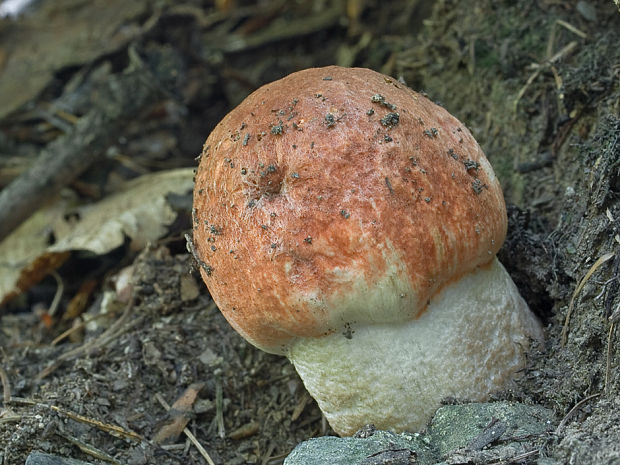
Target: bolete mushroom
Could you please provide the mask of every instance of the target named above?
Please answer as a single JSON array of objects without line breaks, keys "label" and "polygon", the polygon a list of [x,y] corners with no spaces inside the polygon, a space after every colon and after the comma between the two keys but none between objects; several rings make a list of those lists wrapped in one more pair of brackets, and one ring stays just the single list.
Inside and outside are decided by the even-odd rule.
[{"label": "bolete mushroom", "polygon": [[196,175],[193,218],[193,248],[210,293],[227,320],[247,341],[268,352],[288,356],[335,431],[348,436],[367,423],[395,431],[422,429],[444,398],[481,401],[501,388],[522,368],[532,339],[542,339],[541,327],[495,256],[506,235],[507,220],[501,187],[477,142],[463,124],[439,106],[390,77],[365,69],[330,66],[297,72],[254,91],[216,126],[206,141]]}]

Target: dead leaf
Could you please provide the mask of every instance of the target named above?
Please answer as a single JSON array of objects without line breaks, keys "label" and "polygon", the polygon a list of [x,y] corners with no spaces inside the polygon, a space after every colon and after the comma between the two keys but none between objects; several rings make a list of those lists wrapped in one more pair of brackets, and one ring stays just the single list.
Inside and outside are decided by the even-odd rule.
[{"label": "dead leaf", "polygon": [[176,400],[169,411],[170,421],[162,426],[153,437],[153,442],[160,444],[167,441],[174,442],[181,434],[192,417],[192,407],[200,390],[204,387],[204,383],[194,383],[185,390],[181,397]]},{"label": "dead leaf", "polygon": [[244,439],[253,435],[257,433],[260,429],[260,425],[256,422],[252,421],[243,425],[232,432],[229,435],[230,438],[236,440]]},{"label": "dead leaf", "polygon": [[8,26],[3,42],[3,66],[0,72],[0,118],[5,116],[37,96],[48,84],[54,78],[54,74],[63,67],[80,65],[117,50],[143,32],[137,20],[145,14],[150,3],[146,0],[133,1],[113,0],[66,0],[62,2],[39,2],[30,14],[21,16]]},{"label": "dead leaf", "polygon": [[66,223],[57,229],[57,237],[63,237],[47,250],[54,252],[61,252],[69,250],[87,250],[97,254],[104,254],[122,245],[126,237],[131,238],[134,251],[143,248],[148,242],[157,240],[165,234],[169,225],[176,219],[176,213],[167,201],[166,196],[171,193],[183,194],[189,192],[193,187],[193,169],[188,168],[174,170],[145,175],[127,183],[125,188],[95,204],[84,206],[76,211],[80,218],[77,223],[70,226]]},{"label": "dead leaf", "polygon": [[181,276],[180,283],[180,294],[181,300],[185,302],[193,300],[197,298],[200,294],[200,288],[192,275],[186,274]]},{"label": "dead leaf", "polygon": [[[59,200],[50,206],[39,211],[17,229],[0,244],[0,305],[25,291],[63,263],[74,250],[86,250],[98,254],[104,254],[122,245],[127,237],[131,239],[133,248],[137,251],[149,242],[159,239],[167,233],[169,225],[176,219],[177,213],[168,203],[166,198],[170,193],[183,194],[190,192],[193,186],[193,168],[185,168],[141,176],[127,183],[121,190],[97,203],[70,210],[66,202]],[[78,220],[70,222],[65,220],[66,213],[72,213],[72,217],[79,216]],[[49,241],[52,236],[56,238],[56,242],[50,246]]]},{"label": "dead leaf", "polygon": [[98,284],[98,281],[94,279],[88,279],[82,283],[78,291],[71,299],[66,310],[63,314],[62,319],[64,321],[69,321],[74,320],[80,316],[87,308],[87,304],[93,292]]},{"label": "dead leaf", "polygon": [[69,251],[53,252],[47,251],[53,231],[51,226],[56,219],[61,217],[66,206],[61,200],[54,204],[37,212],[0,243],[0,305],[25,291],[42,279],[53,270],[61,266],[70,255]]}]

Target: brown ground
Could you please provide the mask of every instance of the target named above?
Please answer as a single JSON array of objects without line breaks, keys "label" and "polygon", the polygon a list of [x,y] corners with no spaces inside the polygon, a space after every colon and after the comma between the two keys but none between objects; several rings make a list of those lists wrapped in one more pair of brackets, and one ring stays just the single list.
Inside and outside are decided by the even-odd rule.
[{"label": "brown ground", "polygon": [[[509,205],[509,237],[499,255],[530,305],[547,326],[546,346],[531,357],[531,365],[515,389],[498,397],[545,405],[566,420],[538,454],[525,460],[533,464],[542,455],[570,464],[620,464],[620,352],[618,343],[620,256],[620,14],[610,0],[567,2],[557,0],[469,1],[405,2],[317,1],[312,8],[288,1],[255,7],[253,2],[220,2],[219,17],[205,16],[198,0],[173,8],[173,1],[148,5],[133,21],[145,25],[131,42],[154,61],[165,50],[181,63],[175,85],[180,95],[167,94],[123,130],[123,152],[149,171],[191,165],[212,125],[256,86],[300,68],[334,63],[370,67],[404,79],[414,89],[423,90],[469,126],[498,173]],[[0,365],[6,375],[1,384],[14,399],[0,405],[0,464],[22,464],[33,449],[100,463],[145,464],[207,463],[183,436],[165,448],[109,430],[103,423],[152,439],[169,417],[158,398],[172,405],[192,383],[202,383],[188,426],[217,464],[279,463],[300,440],[330,432],[287,360],[257,351],[234,333],[210,301],[180,237],[188,225],[189,196],[180,200],[178,209],[185,212],[166,239],[137,254],[128,246],[102,257],[76,252],[58,272],[65,284],[62,310],[88,277],[97,283],[89,302],[89,312],[96,312],[112,275],[133,262],[136,280],[133,299],[77,342],[50,343],[69,323],[45,327],[33,309],[40,303],[49,306],[57,284],[50,276],[0,311]],[[40,130],[40,121],[22,108],[0,120],[0,153],[23,154],[24,163],[55,135]],[[127,62],[127,44],[78,65],[64,64],[35,97],[39,106],[58,98],[72,78],[109,62],[112,71],[122,70]],[[71,187],[85,196],[86,186],[106,185],[112,179],[136,176],[131,166],[111,156],[87,172]],[[56,14],[69,16],[72,10],[58,7]],[[0,29],[5,41],[18,36]],[[87,447],[108,455],[97,459]],[[245,38],[245,42],[233,41],[233,33]],[[88,344],[73,355],[67,353]]]}]

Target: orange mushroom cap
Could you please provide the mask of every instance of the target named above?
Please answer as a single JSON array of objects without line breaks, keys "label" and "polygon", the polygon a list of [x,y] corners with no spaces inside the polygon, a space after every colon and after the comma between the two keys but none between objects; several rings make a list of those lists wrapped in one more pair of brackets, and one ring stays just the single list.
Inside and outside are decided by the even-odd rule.
[{"label": "orange mushroom cap", "polygon": [[[268,352],[285,353],[291,342],[300,337],[315,337],[346,330],[350,324],[409,322],[423,313],[430,298],[447,284],[482,265],[490,263],[505,238],[507,222],[502,190],[483,152],[468,130],[444,109],[395,79],[368,69],[329,67],[303,70],[266,85],[251,94],[216,126],[206,141],[197,172],[194,195],[194,244],[202,275],[215,302],[232,326],[250,342]],[[376,286],[393,289],[393,297],[375,294]]]}]

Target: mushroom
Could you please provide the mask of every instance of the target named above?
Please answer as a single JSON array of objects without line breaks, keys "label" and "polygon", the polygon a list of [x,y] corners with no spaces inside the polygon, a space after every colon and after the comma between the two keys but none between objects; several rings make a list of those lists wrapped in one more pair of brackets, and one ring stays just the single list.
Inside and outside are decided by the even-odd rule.
[{"label": "mushroom", "polygon": [[221,120],[206,140],[195,179],[192,247],[208,289],[226,319],[246,340],[264,351],[288,356],[335,432],[348,436],[367,423],[392,431],[420,430],[445,398],[481,401],[504,387],[524,366],[530,342],[542,339],[542,329],[495,255],[506,235],[507,217],[500,185],[477,142],[463,124],[439,106],[392,78],[367,69],[331,67],[302,70],[258,89]]}]

